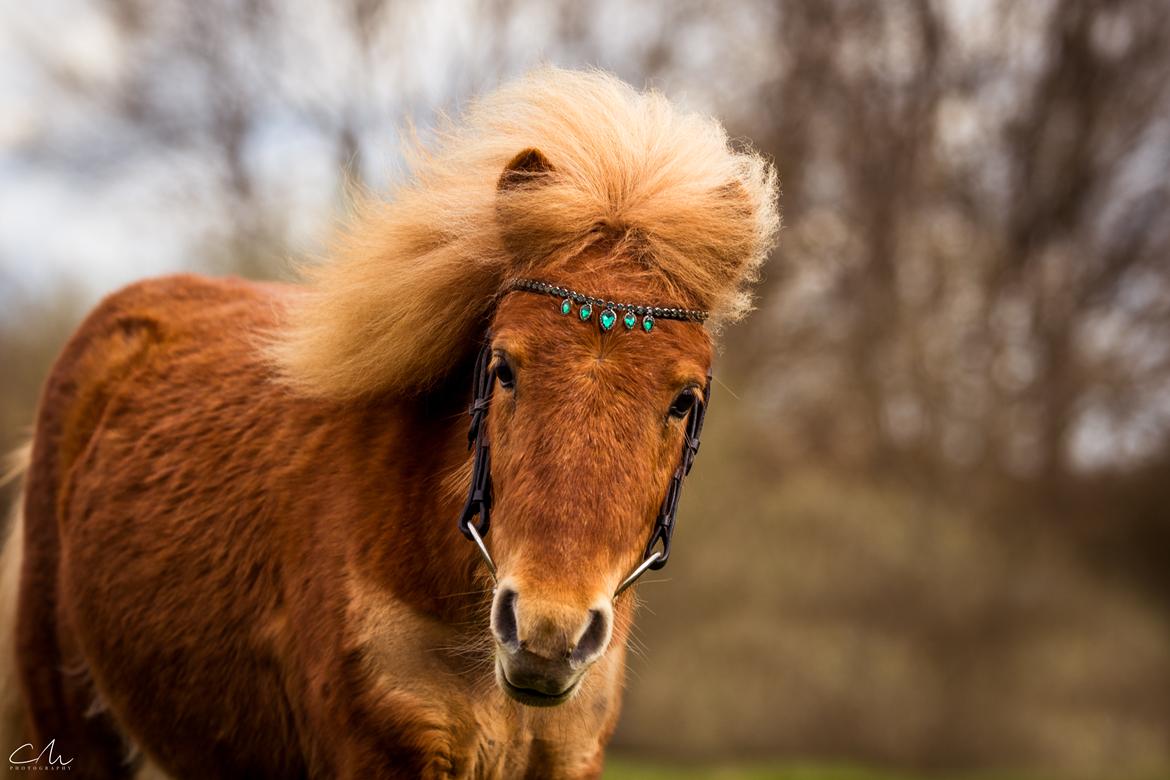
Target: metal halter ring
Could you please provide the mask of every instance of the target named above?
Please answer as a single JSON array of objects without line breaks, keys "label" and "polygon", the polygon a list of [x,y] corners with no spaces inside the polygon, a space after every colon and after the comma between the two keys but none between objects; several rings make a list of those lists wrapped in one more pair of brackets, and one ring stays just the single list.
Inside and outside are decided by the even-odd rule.
[{"label": "metal halter ring", "polygon": [[491,574],[494,581],[498,582],[497,575],[497,570],[493,560],[474,524],[467,524],[467,530],[472,540],[475,544],[485,562],[488,569]]},{"label": "metal halter ring", "polygon": [[662,556],[660,552],[656,551],[647,558],[642,561],[622,582],[615,591],[613,598],[615,599],[624,591],[633,584],[647,571],[653,568],[654,564],[660,560]]}]

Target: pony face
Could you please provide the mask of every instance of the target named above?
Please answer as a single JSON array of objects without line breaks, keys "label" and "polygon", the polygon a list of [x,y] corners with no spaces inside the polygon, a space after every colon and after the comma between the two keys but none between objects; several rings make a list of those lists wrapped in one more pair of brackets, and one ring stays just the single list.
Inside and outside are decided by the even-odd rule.
[{"label": "pony face", "polygon": [[[650,332],[620,322],[604,331],[596,308],[584,319],[577,304],[564,311],[560,301],[543,295],[512,291],[498,304],[491,330],[496,383],[488,420],[495,499],[491,544],[500,577],[490,620],[497,647],[497,681],[510,696],[530,705],[555,705],[571,697],[587,671],[613,642],[623,644],[632,608],[627,597],[614,600],[615,589],[642,557],[670,478],[680,461],[686,414],[701,397],[712,357],[711,340],[701,323],[658,320]],[[554,283],[616,300],[667,303],[659,292],[638,283],[638,270],[598,256],[579,260],[583,269],[558,275]]]}]

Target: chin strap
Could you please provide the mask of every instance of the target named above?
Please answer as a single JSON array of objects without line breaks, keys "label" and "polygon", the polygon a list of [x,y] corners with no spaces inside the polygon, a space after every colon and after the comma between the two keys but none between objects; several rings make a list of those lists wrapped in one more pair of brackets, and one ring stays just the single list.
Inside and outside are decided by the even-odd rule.
[{"label": "chin strap", "polygon": [[[490,369],[492,350],[489,340],[481,349],[476,362],[473,384],[474,396],[468,410],[471,420],[468,436],[468,448],[474,451],[472,477],[467,499],[458,522],[459,531],[476,545],[494,580],[497,575],[496,567],[484,541],[490,527],[490,515],[493,497],[490,469],[490,451],[486,436],[486,418],[495,382],[495,372]],[[684,479],[691,469],[700,444],[700,437],[711,392],[711,376],[709,372],[701,399],[696,399],[688,415],[681,459],[670,481],[641,563],[623,580],[614,593],[614,599],[628,588],[648,570],[660,570],[668,561],[678,504]],[[472,521],[478,516],[478,523]]]}]

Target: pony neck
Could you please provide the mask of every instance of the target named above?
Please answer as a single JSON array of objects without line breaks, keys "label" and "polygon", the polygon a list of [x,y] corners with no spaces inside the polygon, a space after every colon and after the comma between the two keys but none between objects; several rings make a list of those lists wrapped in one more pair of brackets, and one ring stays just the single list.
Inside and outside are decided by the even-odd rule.
[{"label": "pony neck", "polygon": [[349,476],[359,487],[357,512],[347,541],[348,559],[359,568],[361,577],[375,582],[415,609],[445,620],[464,620],[470,610],[490,601],[493,583],[473,544],[465,539],[456,527],[471,471],[471,457],[467,447],[468,405],[471,394],[471,361],[435,386],[415,396],[398,396],[374,400],[352,411],[348,416]]}]

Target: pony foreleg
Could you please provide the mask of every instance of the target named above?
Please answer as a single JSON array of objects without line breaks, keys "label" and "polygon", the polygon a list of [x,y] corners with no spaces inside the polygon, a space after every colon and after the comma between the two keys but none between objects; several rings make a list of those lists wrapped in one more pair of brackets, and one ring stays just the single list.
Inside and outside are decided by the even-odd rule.
[{"label": "pony foreleg", "polygon": [[[16,747],[24,742],[27,730],[17,667],[15,642],[18,596],[24,544],[23,493],[21,489],[10,512],[9,522],[0,532],[4,537],[3,550],[0,554],[0,746]],[[31,454],[31,443],[12,454],[9,468],[0,481],[0,485],[22,478],[28,466]]]}]

